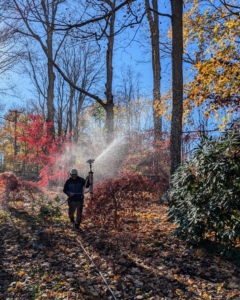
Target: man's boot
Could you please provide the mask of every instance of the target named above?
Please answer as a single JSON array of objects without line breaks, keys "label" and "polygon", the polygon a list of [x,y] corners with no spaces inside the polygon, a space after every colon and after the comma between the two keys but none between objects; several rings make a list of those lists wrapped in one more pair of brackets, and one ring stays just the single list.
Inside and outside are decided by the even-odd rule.
[{"label": "man's boot", "polygon": [[81,224],[75,223],[75,229],[79,229],[80,225]]},{"label": "man's boot", "polygon": [[74,217],[71,217],[70,219],[71,223],[74,223]]}]

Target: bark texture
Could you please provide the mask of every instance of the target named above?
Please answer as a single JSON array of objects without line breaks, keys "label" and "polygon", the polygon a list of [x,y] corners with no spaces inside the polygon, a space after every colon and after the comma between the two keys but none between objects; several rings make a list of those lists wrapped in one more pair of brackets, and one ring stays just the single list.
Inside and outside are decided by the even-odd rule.
[{"label": "bark texture", "polygon": [[183,74],[182,67],[183,45],[183,26],[182,22],[183,8],[183,0],[171,0],[172,16],[172,94],[172,108],[171,131],[171,141],[170,150],[171,162],[170,171],[171,175],[173,174],[181,162],[181,148],[182,126],[183,104]]},{"label": "bark texture", "polygon": [[153,12],[150,11],[150,4],[149,0],[145,0],[146,7],[148,20],[151,33],[151,40],[152,60],[153,82],[153,113],[154,135],[154,148],[155,148],[153,160],[154,169],[153,171],[156,177],[160,172],[160,163],[161,165],[159,154],[159,143],[162,138],[162,117],[158,112],[155,107],[155,103],[161,100],[161,70],[160,53],[159,38],[160,40],[159,25],[158,4],[158,0],[151,0]]},{"label": "bark texture", "polygon": [[160,51],[159,40],[160,36],[159,29],[159,25],[158,4],[158,0],[152,0],[152,7],[154,12],[150,12],[150,5],[149,0],[145,0],[146,9],[151,33],[151,39],[152,59],[153,81],[153,109],[154,131],[154,141],[156,142],[161,139],[162,135],[162,118],[154,107],[155,101],[161,101],[161,91],[160,93],[161,85],[161,74]]},{"label": "bark texture", "polygon": [[[106,104],[104,108],[105,108],[106,112],[106,122],[107,140],[107,144],[109,144],[113,141],[114,135],[114,103],[112,90],[113,74],[113,58],[114,36],[115,14],[116,13],[113,13],[110,19],[109,24],[109,35],[107,36],[108,40],[108,46],[106,56],[106,69],[107,73],[106,90],[105,95],[106,93]],[[111,2],[109,0],[109,4],[113,10],[115,7],[115,1]]]},{"label": "bark texture", "polygon": [[[46,26],[46,35],[47,57],[48,78],[47,99],[47,116],[46,121],[48,122],[52,122],[53,125],[51,131],[54,138],[55,136],[55,126],[54,121],[55,121],[54,92],[55,78],[54,67],[51,61],[54,60],[53,51],[53,30],[51,24],[53,24],[55,19],[56,13],[57,11],[58,1],[50,3],[45,4],[42,0],[42,4],[41,2],[43,13],[45,18]],[[51,14],[49,13],[51,10]]]}]

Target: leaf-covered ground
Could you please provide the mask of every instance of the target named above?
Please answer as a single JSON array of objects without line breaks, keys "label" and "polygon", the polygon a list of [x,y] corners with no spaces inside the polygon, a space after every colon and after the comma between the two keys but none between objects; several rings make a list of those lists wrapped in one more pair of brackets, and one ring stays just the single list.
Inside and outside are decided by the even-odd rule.
[{"label": "leaf-covered ground", "polygon": [[[187,249],[184,243],[171,236],[174,226],[166,220],[166,206],[152,204],[146,209],[139,208],[137,213],[125,215],[125,228],[120,232],[114,230],[108,231],[85,220],[82,233],[74,231],[67,219],[67,206],[62,206],[63,217],[59,218],[52,217],[40,218],[36,207],[32,210],[31,204],[18,203],[13,204],[9,210],[0,209],[0,299],[14,299],[18,300],[35,299],[91,299],[95,300],[114,299],[113,293],[118,300],[127,299],[215,299],[240,299],[240,268],[218,256],[209,255],[201,249]],[[105,278],[106,284],[101,276]]]}]

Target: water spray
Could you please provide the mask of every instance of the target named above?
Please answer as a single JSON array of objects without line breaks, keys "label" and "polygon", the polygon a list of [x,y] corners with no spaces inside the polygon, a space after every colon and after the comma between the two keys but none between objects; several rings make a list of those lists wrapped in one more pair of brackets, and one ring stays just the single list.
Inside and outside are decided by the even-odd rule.
[{"label": "water spray", "polygon": [[92,164],[94,163],[95,159],[90,159],[86,162],[89,164],[90,168],[90,170],[88,174],[90,175],[88,175],[89,179],[89,185],[90,183],[89,189],[89,193],[92,194],[93,194],[93,179]]}]

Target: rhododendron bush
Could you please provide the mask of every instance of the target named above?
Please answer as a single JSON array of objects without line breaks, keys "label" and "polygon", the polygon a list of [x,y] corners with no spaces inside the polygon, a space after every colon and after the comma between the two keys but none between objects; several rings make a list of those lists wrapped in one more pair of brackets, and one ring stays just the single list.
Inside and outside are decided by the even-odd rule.
[{"label": "rhododendron bush", "polygon": [[17,124],[18,128],[16,135],[18,141],[21,145],[24,150],[18,154],[16,159],[19,161],[24,161],[29,164],[34,164],[39,165],[40,169],[40,180],[39,185],[46,186],[50,181],[63,180],[66,176],[64,169],[62,167],[62,163],[60,162],[61,156],[65,149],[65,145],[68,144],[68,147],[72,147],[68,137],[61,136],[54,140],[51,133],[52,123],[44,121],[40,115],[36,115],[30,114],[25,122],[19,123]]},{"label": "rhododendron bush", "polygon": [[95,185],[93,197],[87,202],[85,213],[85,218],[90,219],[92,223],[100,225],[109,228],[116,228],[120,229],[124,224],[126,220],[124,218],[127,212],[133,216],[139,206],[146,207],[155,200],[159,200],[160,196],[156,187],[151,180],[136,173],[124,173],[118,178],[110,178]]}]

